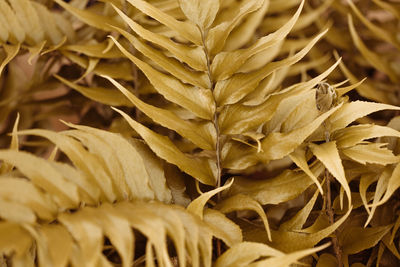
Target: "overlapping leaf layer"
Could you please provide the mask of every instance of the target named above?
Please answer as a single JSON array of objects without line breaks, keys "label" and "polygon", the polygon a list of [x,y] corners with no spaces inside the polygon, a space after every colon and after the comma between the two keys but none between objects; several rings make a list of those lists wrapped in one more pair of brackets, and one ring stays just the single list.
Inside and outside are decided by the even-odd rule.
[{"label": "overlapping leaf layer", "polygon": [[[374,7],[364,6],[363,1],[247,0],[134,0],[68,1],[0,0],[0,118],[2,131],[0,157],[0,266],[301,266],[396,266],[400,260],[398,249],[400,220],[398,216],[399,160],[399,112],[396,90],[400,72],[398,26],[388,26],[399,19],[398,4],[390,1],[373,1]],[[55,118],[70,122],[55,122]]]}]

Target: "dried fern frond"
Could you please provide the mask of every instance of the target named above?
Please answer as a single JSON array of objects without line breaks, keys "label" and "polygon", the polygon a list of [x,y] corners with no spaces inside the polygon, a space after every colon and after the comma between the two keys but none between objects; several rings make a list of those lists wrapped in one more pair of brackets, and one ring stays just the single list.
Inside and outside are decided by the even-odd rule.
[{"label": "dried fern frond", "polygon": [[[222,240],[231,248],[215,264],[225,266],[225,260],[235,264],[245,265],[244,258],[240,257],[236,259],[227,256],[239,247],[255,247],[250,243],[241,243],[242,237],[240,228],[222,214],[233,210],[221,202],[220,211],[209,209],[203,211],[205,203],[215,192],[200,197],[192,202],[187,209],[171,204],[171,192],[167,186],[163,170],[158,159],[140,142],[134,140],[130,142],[119,135],[90,127],[68,124],[75,129],[57,133],[44,130],[27,130],[19,132],[14,131],[14,142],[17,142],[16,135],[37,135],[50,139],[69,159],[73,165],[55,161],[55,154],[46,160],[26,152],[18,151],[13,143],[14,149],[0,151],[0,159],[12,168],[2,168],[0,179],[0,230],[1,234],[0,253],[16,266],[82,266],[115,265],[130,266],[145,260],[147,266],[172,266],[173,264],[197,266],[211,266],[213,255],[212,240],[213,236]],[[285,254],[267,246],[259,244],[258,256],[249,258],[249,263],[260,256],[267,257],[265,263],[276,262],[283,266],[287,266],[305,256],[327,246]],[[217,189],[223,191],[229,185]],[[171,244],[175,251],[171,253]]]}]

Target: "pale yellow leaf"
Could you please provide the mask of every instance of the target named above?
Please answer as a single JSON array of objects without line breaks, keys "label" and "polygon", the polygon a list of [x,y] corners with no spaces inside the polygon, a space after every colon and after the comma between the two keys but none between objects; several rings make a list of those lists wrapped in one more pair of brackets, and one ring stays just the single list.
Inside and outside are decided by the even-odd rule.
[{"label": "pale yellow leaf", "polygon": [[21,152],[9,150],[2,150],[0,153],[0,159],[1,159],[12,164],[17,168],[37,186],[45,190],[51,194],[59,205],[66,208],[74,208],[78,206],[79,202],[77,187],[73,184],[67,181],[45,160],[34,156],[26,152]]},{"label": "pale yellow leaf", "polygon": [[101,190],[97,187],[93,185],[91,180],[87,178],[84,172],[80,170],[75,168],[69,164],[65,163],[52,161],[49,158],[48,162],[67,180],[72,182],[78,187],[78,191],[81,202],[83,202],[90,205],[94,205],[98,204],[101,198]]},{"label": "pale yellow leaf", "polygon": [[266,214],[262,206],[254,199],[247,195],[242,194],[238,194],[223,200],[214,207],[219,210],[223,213],[229,213],[234,211],[245,210],[250,210],[255,212],[259,215],[262,220],[269,239],[271,242],[271,232]]},{"label": "pale yellow leaf", "polygon": [[283,253],[265,244],[253,242],[243,242],[235,245],[226,251],[219,257],[215,263],[215,266],[218,267],[232,266],[243,267],[247,266],[254,261],[261,257],[276,256],[274,257],[284,255]]},{"label": "pale yellow leaf", "polygon": [[[183,37],[192,42],[198,45],[200,45],[202,41],[200,32],[198,28],[194,25],[186,21],[180,21],[145,1],[141,0],[128,0],[129,3],[142,12],[147,15],[155,19],[169,28],[179,33]],[[194,17],[190,15],[189,19],[193,19]],[[219,5],[219,1],[208,1],[211,2],[217,2]],[[218,11],[218,7],[216,11]]]},{"label": "pale yellow leaf", "polygon": [[164,167],[165,175],[168,187],[170,189],[172,196],[172,203],[183,207],[187,207],[190,204],[191,200],[186,191],[185,177],[183,173],[176,166],[169,164],[164,164]]},{"label": "pale yellow leaf", "polygon": [[36,44],[42,42],[44,38],[44,30],[40,22],[38,14],[35,10],[30,0],[14,0],[9,2],[10,3],[15,12],[17,18],[20,24],[23,28],[26,34],[28,42],[32,42],[32,44]]},{"label": "pale yellow leaf", "polygon": [[184,13],[187,18],[199,26],[204,33],[212,24],[219,10],[220,1],[210,0],[179,0],[180,7]]},{"label": "pale yellow leaf", "polygon": [[39,263],[44,266],[62,267],[66,265],[72,249],[72,243],[73,241],[69,232],[62,226],[53,224],[49,224],[41,227],[36,231],[38,231],[36,239],[38,247],[38,253]]},{"label": "pale yellow leaf", "polygon": [[[19,149],[19,139],[17,134],[19,122],[20,120],[20,114],[18,113],[13,127],[11,140],[10,149],[13,150],[18,151]],[[4,174],[9,172],[12,171],[12,170],[14,166],[5,162],[3,162],[0,167],[0,174]]]},{"label": "pale yellow leaf", "polygon": [[215,135],[211,132],[213,129],[213,125],[209,122],[201,123],[197,123],[184,120],[179,117],[172,112],[166,109],[162,109],[148,104],[142,101],[117,82],[109,77],[104,77],[112,83],[140,110],[148,116],[157,123],[161,124],[163,126],[175,131],[184,137],[188,139],[198,146],[206,150],[213,150],[215,146]]},{"label": "pale yellow leaf", "polygon": [[[20,131],[19,134],[41,136],[48,139],[56,145],[61,151],[65,153],[75,166],[84,172],[87,179],[91,182],[92,186],[98,186],[102,191],[101,197],[103,201],[105,199],[111,202],[115,201],[116,197],[111,179],[107,174],[101,163],[96,156],[87,151],[81,143],[74,139],[61,133],[57,133],[45,130],[37,129],[29,130]],[[49,178],[48,173],[45,178]],[[63,192],[65,193],[65,187]]]},{"label": "pale yellow leaf", "polygon": [[220,52],[224,46],[225,43],[228,36],[234,28],[241,20],[244,17],[248,14],[257,10],[262,6],[265,0],[250,0],[239,3],[241,4],[235,7],[231,10],[229,10],[229,15],[227,19],[221,22],[217,25],[210,29],[206,37],[206,46],[208,51],[212,56]]},{"label": "pale yellow leaf", "polygon": [[146,29],[134,21],[125,14],[120,10],[114,6],[115,9],[121,17],[129,26],[134,32],[144,39],[162,47],[170,52],[178,59],[186,63],[191,67],[196,70],[203,71],[207,71],[207,64],[205,54],[203,49],[198,46],[194,47],[190,47],[186,45],[179,44],[164,36],[150,31]]},{"label": "pale yellow leaf", "polygon": [[69,87],[79,92],[85,96],[93,100],[107,105],[120,106],[124,106],[133,107],[132,103],[122,96],[122,94],[117,91],[113,89],[109,89],[100,87],[92,87],[94,86],[88,87],[82,86],[75,83],[67,80],[55,74],[54,77],[56,78]]},{"label": "pale yellow leaf", "polygon": [[[131,81],[134,79],[133,75],[133,68],[129,60],[124,61],[115,62],[106,62],[102,61],[98,62],[94,69],[93,68],[93,73],[100,75],[104,75],[109,76],[115,79],[121,79]],[[86,57],[78,55],[72,52],[64,51],[61,53],[73,62],[77,64],[83,68],[87,69],[88,65],[88,61]]]},{"label": "pale yellow leaf", "polygon": [[30,208],[25,205],[19,203],[6,200],[0,199],[0,218],[6,221],[10,222],[14,222],[22,224],[26,223],[29,224],[34,224],[36,221],[36,217],[34,213],[31,208]]},{"label": "pale yellow leaf", "polygon": [[270,134],[264,139],[261,141],[263,152],[259,154],[260,159],[266,162],[277,159],[283,158],[291,153],[299,146],[303,143],[305,139],[311,135],[325,120],[327,118],[337,110],[341,107],[337,106],[319,116],[313,121],[308,125],[299,128],[287,133],[274,132]]},{"label": "pale yellow leaf", "polygon": [[208,225],[211,229],[214,236],[224,241],[225,244],[229,247],[231,247],[238,243],[242,242],[242,232],[239,226],[229,219],[222,213],[216,210],[212,209],[205,209],[204,212],[203,219]]},{"label": "pale yellow leaf", "polygon": [[326,248],[330,246],[330,243],[326,243],[326,244],[318,246],[318,247],[306,249],[288,254],[275,257],[255,262],[255,263],[249,265],[249,267],[259,267],[268,266],[285,267],[289,267],[298,262],[298,260],[306,256],[310,255]]},{"label": "pale yellow leaf", "polygon": [[310,124],[314,120],[318,117],[319,113],[317,106],[316,95],[314,90],[309,93],[305,93],[302,98],[297,105],[292,105],[295,107],[283,122],[280,131],[283,132],[289,132],[295,129],[303,127]]},{"label": "pale yellow leaf", "polygon": [[222,52],[216,55],[212,63],[211,68],[212,74],[215,80],[223,80],[228,78],[237,70],[242,66],[247,59],[256,54],[264,51],[274,46],[279,44],[289,33],[295,24],[299,16],[301,11],[304,4],[304,0],[294,15],[285,25],[275,32],[259,39],[252,45],[248,48],[234,51],[230,52]]},{"label": "pale yellow leaf", "polygon": [[[110,153],[99,152],[98,155],[103,157],[106,165],[110,165],[111,176],[115,179],[120,179],[119,184],[124,187],[123,183],[127,184],[134,199],[152,199],[155,197],[158,201],[170,202],[171,198],[170,192],[166,186],[166,180],[160,163],[156,161],[155,156],[147,151],[143,144],[134,141],[130,142],[118,134],[86,126],[65,123],[69,126],[90,134],[91,138],[98,139],[94,145],[98,145],[100,151],[111,148]],[[109,145],[104,147],[99,142]],[[84,144],[88,146],[86,141]]]},{"label": "pale yellow leaf", "polygon": [[191,202],[187,208],[187,211],[201,218],[202,220],[203,216],[204,208],[206,204],[213,196],[230,187],[234,181],[234,179],[232,179],[223,186],[219,187],[207,192],[202,194]]},{"label": "pale yellow leaf", "polygon": [[[130,118],[127,114],[115,108],[113,108],[125,118],[132,128],[136,130],[146,142],[153,151],[161,158],[179,167],[183,171],[194,177],[204,184],[214,185],[216,181],[213,168],[208,161],[202,158],[190,158],[184,154],[172,143],[170,139],[164,136],[158,134],[154,132]],[[193,166],[198,166],[194,169]]]},{"label": "pale yellow leaf", "polygon": [[101,227],[95,223],[96,217],[92,214],[86,209],[77,212],[73,214],[64,213],[59,216],[58,219],[59,222],[66,227],[71,234],[78,247],[77,249],[73,249],[71,258],[72,264],[76,264],[80,263],[85,262],[86,266],[96,266],[102,251],[103,243],[103,235]]},{"label": "pale yellow leaf", "polygon": [[9,24],[6,19],[2,14],[3,13],[2,9],[2,5],[4,5],[4,2],[0,2],[0,39],[0,44],[7,43],[7,42],[9,38],[10,33]]},{"label": "pale yellow leaf", "polygon": [[14,43],[21,43],[25,40],[26,34],[25,36],[25,31],[24,29],[18,20],[16,15],[14,11],[8,4],[5,0],[0,0],[0,16],[4,18],[8,25],[10,42],[11,41],[14,45]]},{"label": "pale yellow leaf", "polygon": [[25,254],[27,254],[34,241],[27,231],[18,224],[7,222],[2,221],[0,224],[0,251],[6,255],[10,255],[14,253],[18,256]]},{"label": "pale yellow leaf", "polygon": [[[311,90],[303,93],[287,97],[281,101],[275,111],[273,116],[270,121],[267,122],[263,128],[264,132],[268,133],[275,132],[288,132],[283,130],[282,124],[288,120],[292,113],[295,115],[296,108],[300,108],[300,112],[305,110],[303,109],[308,109],[305,114],[300,114],[300,117],[307,117],[307,115],[314,113],[315,115],[315,109],[317,112],[316,116],[311,120],[314,120],[319,114],[316,104],[316,94],[315,90]],[[300,107],[303,106],[303,108]]]},{"label": "pale yellow leaf", "polygon": [[98,28],[105,31],[111,31],[112,29],[111,25],[119,27],[123,27],[123,25],[119,21],[112,17],[108,16],[101,15],[87,10],[77,8],[61,0],[53,0],[59,5],[82,21],[93,27]]},{"label": "pale yellow leaf", "polygon": [[342,153],[348,157],[362,164],[371,163],[379,164],[384,165],[396,163],[400,161],[400,159],[394,155],[393,155],[392,151],[387,149],[384,144],[376,143],[372,143],[368,144],[361,144],[341,150]]},{"label": "pale yellow leaf", "polygon": [[10,61],[15,58],[18,53],[20,49],[20,44],[14,45],[10,45],[4,44],[2,46],[6,53],[6,57],[3,60],[0,65],[0,75],[1,75],[3,70]]},{"label": "pale yellow leaf", "polygon": [[315,203],[319,195],[319,191],[316,191],[313,196],[305,206],[294,216],[292,218],[285,222],[280,225],[279,229],[282,230],[289,230],[287,231],[294,230],[301,230],[306,221],[313,209]]},{"label": "pale yellow leaf", "polygon": [[[96,158],[101,166],[103,166],[105,172],[111,178],[112,186],[117,196],[117,200],[123,200],[128,198],[129,194],[129,189],[124,176],[122,170],[121,166],[116,156],[117,152],[113,151],[113,147],[106,142],[101,138],[97,137],[97,136],[84,131],[70,130],[63,133],[67,134],[66,135],[74,138],[78,140],[83,144],[85,144],[85,146],[91,154],[96,155]],[[142,191],[149,191],[149,187],[147,190]]]},{"label": "pale yellow leaf", "polygon": [[265,78],[269,75],[274,71],[278,69],[295,63],[302,59],[315,44],[326,32],[326,31],[320,34],[316,37],[305,47],[300,51],[294,55],[280,61],[272,62],[263,67],[259,70],[250,73],[242,74],[236,74],[231,78],[226,80],[218,81],[216,85],[214,93],[216,100],[219,105],[233,104],[239,101],[248,94],[255,89],[259,82]]},{"label": "pale yellow leaf", "polygon": [[262,102],[258,105],[254,106],[246,106],[241,103],[237,103],[233,105],[229,105],[220,112],[219,117],[219,121],[220,131],[225,134],[240,134],[251,130],[270,120],[281,101],[293,95],[302,94],[310,90],[329,75],[339,63],[340,59],[337,62],[324,72],[316,77],[306,82],[296,84],[278,92],[271,94],[266,99],[262,98],[256,102]]},{"label": "pale yellow leaf", "polygon": [[369,186],[378,180],[379,176],[380,175],[375,174],[371,173],[373,174],[365,174],[360,177],[359,192],[361,199],[366,210],[369,215],[371,212],[368,206],[368,204],[367,191]]},{"label": "pale yellow leaf", "polygon": [[323,228],[319,230],[314,231],[311,233],[307,233],[288,231],[272,231],[272,245],[276,248],[282,251],[286,252],[290,252],[309,248],[313,247],[336,230],[349,216],[351,212],[352,208],[350,208],[344,215],[333,224]]},{"label": "pale yellow leaf", "polygon": [[109,238],[111,243],[116,249],[121,257],[122,261],[122,266],[125,267],[131,266],[134,256],[134,242],[135,240],[131,226],[128,221],[119,214],[110,204],[106,203],[101,208],[99,214],[102,220],[99,222],[104,230],[104,234]]},{"label": "pale yellow leaf", "polygon": [[363,82],[368,78],[365,78],[360,81],[356,83],[349,86],[339,88],[335,88],[337,96],[339,97],[344,95],[348,92],[358,87],[363,84]]},{"label": "pale yellow leaf", "polygon": [[328,122],[331,126],[330,125],[331,132],[345,127],[354,121],[365,116],[378,111],[390,109],[388,110],[400,110],[400,107],[379,103],[370,102],[362,101],[355,101],[346,103],[329,118]]},{"label": "pale yellow leaf", "polygon": [[306,157],[306,152],[304,148],[300,147],[299,147],[289,155],[290,159],[302,170],[308,175],[317,186],[321,194],[323,195],[323,190],[321,185],[318,179],[311,171],[308,165]]},{"label": "pale yellow leaf", "polygon": [[[347,181],[341,159],[335,141],[324,143],[319,145],[311,144],[309,146],[313,153],[325,166],[332,175],[337,179],[344,189],[346,193],[348,199],[349,207],[351,204],[351,191],[349,185]],[[341,199],[340,205],[343,209],[343,199]]]},{"label": "pale yellow leaf", "polygon": [[400,132],[389,127],[370,124],[362,124],[348,127],[337,131],[332,135],[332,139],[336,140],[336,143],[339,148],[351,147],[359,143],[364,140],[378,137],[387,136],[400,137]]},{"label": "pale yellow leaf", "polygon": [[[278,176],[262,181],[255,181],[255,180],[237,177],[231,188],[228,192],[229,196],[233,196],[240,193],[248,195],[257,201],[262,205],[271,204],[278,204],[295,198],[305,191],[310,186],[314,183],[312,181],[304,172],[297,172],[290,170],[286,170]],[[317,178],[323,171],[323,165],[318,163],[311,168],[311,170]]]},{"label": "pale yellow leaf", "polygon": [[[376,199],[380,201],[375,201],[375,197],[374,199],[373,208],[377,206],[381,205],[389,200],[389,199],[392,195],[400,186],[400,178],[399,180],[400,174],[400,164],[397,164],[395,168],[390,176],[389,180],[387,182],[386,186],[381,187],[387,190],[381,199],[378,199],[378,195]],[[379,179],[378,182],[379,184]]]},{"label": "pale yellow leaf", "polygon": [[[194,72],[184,67],[180,62],[173,58],[168,57],[161,52],[153,48],[126,31],[119,28],[114,28],[118,31],[126,38],[129,40],[129,41],[137,50],[174,76],[182,81],[182,82],[187,83],[204,88],[210,88],[209,82],[209,78],[206,73]],[[126,54],[125,50],[121,48],[122,52]]]},{"label": "pale yellow leaf", "polygon": [[211,90],[185,85],[175,78],[171,76],[162,73],[156,70],[148,64],[138,59],[127,51],[114,39],[113,39],[116,44],[127,57],[134,62],[136,66],[141,69],[157,91],[167,99],[189,110],[201,118],[211,120],[215,109],[215,106]]},{"label": "pale yellow leaf", "polygon": [[40,25],[44,32],[44,34],[47,40],[50,40],[50,43],[55,44],[57,44],[62,40],[63,36],[62,32],[58,29],[55,19],[52,13],[45,6],[38,3],[32,1],[31,3],[34,9],[37,13],[39,19]]},{"label": "pale yellow leaf", "polygon": [[[123,57],[123,55],[119,49],[114,46],[113,46],[109,49],[108,50],[109,43],[105,41],[101,43],[89,44],[74,44],[66,45],[62,46],[62,50],[72,51],[75,52],[86,55],[87,56],[97,58],[103,58],[112,59],[119,58]],[[49,50],[46,51],[41,54],[49,52]]]},{"label": "pale yellow leaf", "polygon": [[40,43],[39,43],[34,46],[28,48],[30,53],[30,55],[28,59],[28,63],[31,65],[34,58],[36,57],[41,53],[45,46],[47,42],[46,40],[45,40]]},{"label": "pale yellow leaf", "polygon": [[376,185],[376,188],[374,193],[373,200],[372,204],[367,206],[367,208],[371,208],[370,212],[369,210],[369,215],[363,227],[367,227],[367,226],[371,221],[373,217],[378,206],[382,204],[380,203],[382,198],[389,187],[388,186],[392,177],[390,176],[394,174],[391,172],[392,168],[388,167],[386,167],[383,172],[379,175],[378,181]]},{"label": "pale yellow leaf", "polygon": [[223,51],[232,51],[240,48],[248,44],[257,33],[256,32],[258,27],[261,23],[265,16],[269,8],[270,0],[265,0],[261,8],[256,11],[249,14],[244,21],[237,26],[230,34],[227,39]]},{"label": "pale yellow leaf", "polygon": [[51,52],[55,51],[59,49],[66,43],[68,39],[67,36],[64,36],[62,40],[57,44],[56,45],[52,45],[43,51],[42,51],[40,55],[44,55]]},{"label": "pale yellow leaf", "polygon": [[56,214],[57,214],[58,208],[53,200],[50,195],[43,193],[40,189],[36,187],[30,182],[25,179],[21,178],[1,177],[0,182],[0,199],[6,200],[14,203],[23,205],[29,208],[34,212],[35,212],[40,219],[50,221],[54,219]]},{"label": "pale yellow leaf", "polygon": [[[154,193],[156,200],[161,201],[166,203],[170,203],[172,199],[171,192],[167,185],[166,179],[163,167],[163,161],[155,155],[147,145],[143,142],[139,140],[135,139],[129,142],[132,147],[139,153],[142,159],[144,167],[148,175],[147,181],[140,181],[141,183],[146,182],[150,185],[149,186]],[[126,169],[131,166],[125,166],[128,165],[132,165],[133,160],[131,156],[127,153],[123,155],[124,150],[118,146],[117,153],[121,155],[119,155],[120,161],[124,168]],[[147,185],[143,185],[137,182],[136,189],[136,195],[138,196],[142,195],[143,189]],[[142,176],[135,172],[131,172],[130,175],[125,174],[127,180],[131,176],[137,178],[134,180],[138,180],[142,179],[145,180]],[[122,138],[118,141],[122,144]]]}]

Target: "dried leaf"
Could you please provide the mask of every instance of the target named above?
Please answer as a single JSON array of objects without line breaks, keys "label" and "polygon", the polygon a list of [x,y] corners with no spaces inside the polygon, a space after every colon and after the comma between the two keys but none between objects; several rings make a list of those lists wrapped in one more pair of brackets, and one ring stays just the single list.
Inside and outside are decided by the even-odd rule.
[{"label": "dried leaf", "polygon": [[357,145],[341,150],[342,153],[348,157],[362,164],[371,163],[379,164],[384,165],[391,164],[399,162],[399,158],[393,155],[392,151],[382,146],[386,144],[373,143],[369,144],[362,145],[364,144]]},{"label": "dried leaf", "polygon": [[337,147],[342,148],[351,147],[358,144],[364,140],[384,136],[389,136],[400,137],[400,132],[389,127],[375,125],[369,124],[360,124],[362,125],[357,125],[345,128],[337,131],[332,135],[332,139],[336,140]]},{"label": "dried leaf", "polygon": [[385,226],[366,228],[358,227],[347,227],[345,231],[340,236],[339,241],[344,253],[349,254],[354,254],[374,246],[380,241],[385,234],[389,232],[391,225]]},{"label": "dried leaf", "polygon": [[[0,151],[0,159],[12,164],[17,168],[37,186],[51,193],[57,203],[58,204],[63,207],[73,208],[78,206],[79,200],[77,189],[75,185],[68,182],[45,160],[34,156],[26,152],[6,150]],[[36,166],[42,166],[39,168]]]},{"label": "dried leaf", "polygon": [[203,216],[203,211],[206,204],[210,199],[210,198],[226,189],[227,189],[231,186],[234,181],[234,179],[232,179],[223,186],[217,188],[202,194],[190,203],[188,207],[187,206],[187,211],[201,218],[202,220]]},{"label": "dried leaf", "polygon": [[237,225],[229,219],[222,213],[218,211],[211,209],[205,209],[204,212],[203,219],[209,226],[214,236],[224,241],[227,246],[231,247],[238,243],[242,242],[242,232],[239,226]]},{"label": "dried leaf", "polygon": [[240,5],[236,7],[236,6],[229,10],[229,18],[215,26],[210,29],[207,35],[206,40],[206,46],[208,51],[211,55],[215,55],[220,52],[223,48],[225,43],[228,36],[234,28],[240,21],[246,15],[259,9],[263,5],[264,0],[251,0],[240,3]]},{"label": "dried leaf", "polygon": [[[129,3],[138,9],[145,14],[155,19],[166,26],[178,32],[181,36],[198,45],[200,45],[202,41],[200,32],[198,28],[194,25],[188,22],[180,21],[171,16],[152,5],[142,0],[128,0]],[[189,19],[193,19],[194,17],[190,15]],[[219,3],[219,1],[209,1],[211,2],[215,2]],[[218,12],[218,7],[217,9],[215,12]]]},{"label": "dried leaf", "polygon": [[5,44],[1,46],[4,48],[4,49],[6,53],[6,58],[4,59],[3,60],[0,65],[0,75],[1,75],[3,70],[8,63],[13,59],[15,58],[18,53],[20,49],[20,45],[7,45]]},{"label": "dried leaf", "polygon": [[236,74],[231,78],[226,80],[218,81],[215,88],[214,93],[217,102],[219,106],[236,103],[256,88],[260,81],[265,78],[269,75],[274,71],[285,66],[293,64],[302,59],[315,44],[326,32],[326,31],[320,34],[309,43],[300,51],[294,55],[285,59],[276,62],[272,62],[268,64],[259,70],[250,73],[242,74]]},{"label": "dried leaf", "polygon": [[188,86],[171,76],[166,75],[156,70],[146,63],[140,60],[128,52],[114,39],[113,39],[116,44],[126,56],[136,64],[143,72],[158,92],[163,95],[169,100],[189,110],[201,118],[207,119],[211,120],[214,109],[215,109],[211,92],[209,89],[205,89]]},{"label": "dried leaf", "polygon": [[[120,10],[118,8],[114,7],[120,16],[129,26],[134,32],[144,39],[151,42],[164,48],[170,52],[178,59],[187,64],[191,67],[196,70],[202,71],[206,71],[207,67],[206,58],[203,50],[199,47],[195,47],[195,48],[180,44],[177,43],[164,36],[150,31],[144,28],[138,24],[126,15]],[[118,28],[123,28],[122,26]]]},{"label": "dried leaf", "polygon": [[[164,136],[158,134],[149,129],[130,118],[127,114],[117,109],[112,108],[121,114],[127,121],[131,127],[137,131],[142,137],[153,151],[160,157],[168,162],[177,166],[183,171],[191,175],[197,179],[201,182],[205,184],[212,185],[216,182],[215,178],[214,173],[209,164],[206,160],[199,158],[190,158],[182,153],[170,140],[170,139]],[[198,168],[193,168],[193,166],[198,166]]]},{"label": "dried leaf", "polygon": [[108,77],[104,77],[112,83],[138,108],[148,116],[156,122],[167,128],[171,129],[175,131],[184,137],[188,139],[201,148],[208,150],[213,150],[215,146],[215,137],[209,131],[214,127],[208,123],[195,123],[181,119],[171,111],[155,107],[156,106],[149,105],[142,101],[113,79]]},{"label": "dried leaf", "polygon": [[[335,140],[330,142],[324,143],[320,145],[310,144],[309,146],[314,155],[321,161],[332,175],[337,179],[344,189],[346,193],[348,199],[349,207],[351,204],[351,191],[345,175],[344,169],[342,163],[337,146]],[[341,197],[340,202],[340,206],[343,210],[343,200]]]},{"label": "dried leaf", "polygon": [[234,211],[243,210],[251,210],[255,212],[259,215],[262,220],[269,239],[271,242],[271,232],[266,214],[264,210],[260,204],[254,199],[247,195],[242,194],[238,194],[223,200],[214,207],[219,210],[223,213],[229,213]]},{"label": "dried leaf", "polygon": [[[262,205],[271,204],[278,204],[295,198],[305,191],[310,186],[314,183],[310,179],[304,172],[297,172],[290,170],[286,170],[278,176],[266,180],[258,181],[237,177],[235,181],[228,193],[229,196],[233,196],[237,194],[245,194],[254,199]],[[317,178],[322,173],[324,168],[322,164],[316,164],[311,169],[311,170]]]},{"label": "dried leaf", "polygon": [[270,134],[264,139],[261,142],[263,151],[259,156],[263,161],[268,162],[268,161],[283,158],[291,153],[309,136],[323,123],[323,121],[341,107],[337,106],[321,115],[308,125],[299,128],[287,133],[274,132]]},{"label": "dried leaf", "polygon": [[222,52],[216,55],[211,65],[211,69],[213,76],[217,81],[227,79],[237,70],[251,57],[272,47],[278,45],[289,33],[295,24],[299,16],[301,11],[304,4],[303,0],[297,11],[289,21],[285,25],[275,32],[259,39],[252,45],[248,48],[234,51],[230,52]]},{"label": "dried leaf", "polygon": [[344,128],[345,127],[354,121],[360,118],[375,112],[388,109],[393,110],[400,110],[400,107],[396,107],[396,106],[379,103],[368,102],[362,101],[356,101],[352,102],[346,103],[328,119],[329,124],[331,125],[330,128],[332,132],[338,129]]},{"label": "dried leaf", "polygon": [[180,7],[184,13],[187,18],[199,26],[202,31],[207,30],[212,24],[219,10],[219,5],[220,5],[219,1],[209,0],[202,1],[200,0],[179,0]]},{"label": "dried leaf", "polygon": [[254,261],[255,261],[261,257],[272,256],[277,256],[284,255],[283,253],[265,244],[252,242],[243,242],[237,244],[233,246],[225,252],[219,257],[215,263],[215,267],[232,266],[247,266]]},{"label": "dried leaf", "polygon": [[133,106],[132,103],[125,98],[120,95],[116,90],[99,87],[85,87],[69,81],[57,75],[53,76],[69,87],[79,92],[85,96],[91,99],[107,105],[122,106],[129,106],[127,107]]},{"label": "dried leaf", "polygon": [[55,2],[82,21],[96,28],[103,29],[101,30],[107,31],[111,31],[112,29],[111,25],[118,27],[123,27],[123,25],[117,20],[108,16],[101,15],[96,13],[93,13],[89,11],[77,8],[61,0],[54,0]]}]

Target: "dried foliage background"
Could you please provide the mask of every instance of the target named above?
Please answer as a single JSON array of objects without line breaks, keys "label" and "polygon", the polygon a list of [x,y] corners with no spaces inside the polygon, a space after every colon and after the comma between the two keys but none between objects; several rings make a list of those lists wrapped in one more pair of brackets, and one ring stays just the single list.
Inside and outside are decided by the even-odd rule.
[{"label": "dried foliage background", "polygon": [[400,3],[396,0],[147,0],[0,0],[0,199],[0,266],[322,266],[400,266],[400,221],[399,107],[400,53]]}]

